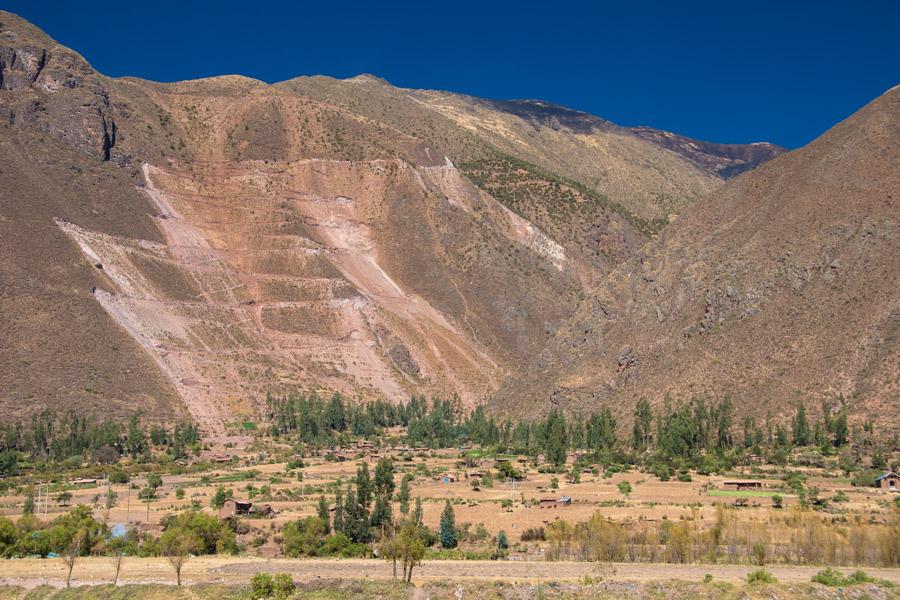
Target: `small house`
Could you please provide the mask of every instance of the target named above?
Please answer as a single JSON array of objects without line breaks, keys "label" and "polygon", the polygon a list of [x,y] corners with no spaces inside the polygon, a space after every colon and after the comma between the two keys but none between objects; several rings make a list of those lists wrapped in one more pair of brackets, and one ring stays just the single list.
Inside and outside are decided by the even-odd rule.
[{"label": "small house", "polygon": [[874,484],[876,488],[888,490],[893,492],[900,491],[900,475],[893,472],[886,472],[875,479]]},{"label": "small house", "polygon": [[723,482],[723,486],[727,489],[736,490],[761,490],[763,486],[761,481],[751,480],[746,481],[727,481]]},{"label": "small house", "polygon": [[557,504],[560,506],[568,506],[572,504],[572,498],[568,496],[562,496],[557,500]]},{"label": "small house", "polygon": [[440,475],[440,482],[443,483],[451,483],[456,482],[456,478],[453,474],[445,473]]},{"label": "small house", "polygon": [[218,513],[219,518],[223,519],[234,516],[247,515],[249,514],[253,506],[251,502],[229,498],[223,504]]}]

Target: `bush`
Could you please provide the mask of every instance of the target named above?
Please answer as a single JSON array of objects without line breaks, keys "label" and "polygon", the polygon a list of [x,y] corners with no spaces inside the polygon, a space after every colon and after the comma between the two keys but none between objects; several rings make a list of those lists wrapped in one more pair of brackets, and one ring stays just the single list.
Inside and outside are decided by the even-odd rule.
[{"label": "bush", "polygon": [[855,487],[874,487],[874,479],[882,473],[872,470],[863,470],[855,473],[850,483]]},{"label": "bush", "polygon": [[747,578],[748,584],[761,583],[772,584],[777,583],[777,579],[769,572],[762,569],[758,569],[748,574]]},{"label": "bush", "polygon": [[779,495],[780,494],[776,494],[772,496],[772,503],[774,508],[779,509],[783,508],[783,496]]},{"label": "bush", "polygon": [[545,541],[545,531],[543,527],[527,528],[522,533],[520,538],[522,542],[534,541]]},{"label": "bush", "polygon": [[273,597],[274,592],[274,582],[272,576],[266,573],[256,573],[251,579],[250,583],[251,591],[251,595],[253,599]]},{"label": "bush", "polygon": [[829,567],[819,572],[811,578],[811,581],[817,583],[831,587],[835,587],[843,585],[844,577],[842,573]]},{"label": "bush", "polygon": [[497,544],[499,549],[504,550],[508,548],[508,539],[506,534],[502,529],[497,536]]},{"label": "bush", "polygon": [[504,478],[516,480],[520,480],[523,478],[523,474],[518,470],[509,462],[502,462],[497,466],[497,470]]},{"label": "bush", "polygon": [[283,545],[282,550],[285,555],[290,557],[309,556],[318,556],[324,544],[328,529],[323,520],[317,517],[310,516],[300,520],[288,522],[283,529]]},{"label": "bush", "polygon": [[273,582],[273,589],[275,597],[281,600],[288,598],[294,593],[296,586],[290,574],[286,573],[280,573],[275,575]]},{"label": "bush", "polygon": [[671,476],[671,471],[667,465],[661,463],[657,463],[650,466],[650,472],[664,482],[669,480]]},{"label": "bush", "polygon": [[678,481],[683,482],[691,482],[692,478],[689,472],[685,471],[679,473],[678,477]]},{"label": "bush", "polygon": [[123,471],[119,470],[115,470],[110,473],[108,477],[111,484],[125,484],[129,482],[129,478],[127,474]]},{"label": "bush", "polygon": [[892,582],[877,579],[860,570],[858,570],[846,577],[839,571],[829,567],[812,576],[811,581],[820,584],[831,587],[843,587],[866,583],[874,583],[886,587],[894,587]]}]

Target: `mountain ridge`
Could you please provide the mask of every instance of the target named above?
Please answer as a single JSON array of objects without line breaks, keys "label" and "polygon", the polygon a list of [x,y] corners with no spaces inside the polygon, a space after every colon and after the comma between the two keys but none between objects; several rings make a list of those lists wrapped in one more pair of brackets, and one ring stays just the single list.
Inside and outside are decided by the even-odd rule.
[{"label": "mountain ridge", "polygon": [[[294,391],[340,392],[355,399],[405,399],[415,393],[458,397],[467,408],[494,396],[493,409],[507,411],[518,384],[535,374],[533,364],[569,333],[606,284],[679,228],[694,202],[719,192],[723,170],[753,162],[753,147],[714,145],[669,134],[698,152],[692,157],[601,118],[544,102],[494,101],[445,92],[396,88],[373,75],[350,78],[302,77],[272,84],[236,75],[167,83],[102,76],[83,59],[12,14],[0,12],[0,178],[2,182],[0,280],[4,338],[14,342],[0,350],[0,362],[9,366],[9,383],[0,393],[0,406],[12,416],[71,405],[89,413],[124,416],[138,406],[158,420],[192,416],[210,436],[222,435],[232,421],[261,413],[267,394]],[[543,382],[528,389],[526,412],[541,412],[556,399]],[[772,162],[725,183],[733,190]],[[638,359],[648,364],[644,349],[636,343]]]}]

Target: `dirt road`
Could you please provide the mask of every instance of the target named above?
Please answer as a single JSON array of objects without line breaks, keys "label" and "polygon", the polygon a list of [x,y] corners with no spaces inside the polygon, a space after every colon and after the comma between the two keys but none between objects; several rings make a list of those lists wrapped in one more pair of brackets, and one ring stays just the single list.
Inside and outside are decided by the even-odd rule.
[{"label": "dirt road", "polygon": [[[745,575],[756,567],[729,565],[675,565],[669,564],[550,562],[522,561],[428,561],[415,571],[414,580],[440,579],[531,582],[577,580],[587,577],[602,577],[608,580],[662,581],[674,579],[699,582],[708,573],[716,580],[736,583],[747,580]],[[190,559],[183,570],[183,580],[188,583],[246,583],[255,572],[290,572],[297,580],[326,579],[386,579],[391,577],[391,564],[377,560],[306,560],[212,557]],[[0,561],[0,584],[17,585],[29,588],[43,584],[62,586],[65,582],[65,567],[60,559],[12,559]],[[119,583],[170,583],[174,581],[174,571],[164,558],[127,558],[123,565]],[[73,585],[109,583],[114,570],[110,558],[83,558],[76,563],[73,574]],[[780,582],[807,582],[822,567],[772,566],[767,568]],[[900,569],[866,568],[868,574],[900,584]],[[847,574],[854,569],[843,569]]]}]

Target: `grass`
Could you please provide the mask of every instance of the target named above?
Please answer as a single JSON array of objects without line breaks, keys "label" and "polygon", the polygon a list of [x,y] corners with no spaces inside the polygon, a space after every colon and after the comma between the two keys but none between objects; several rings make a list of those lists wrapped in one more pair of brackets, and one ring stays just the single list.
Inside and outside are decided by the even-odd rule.
[{"label": "grass", "polygon": [[708,496],[729,497],[772,497],[779,494],[779,492],[773,491],[750,491],[728,490],[708,490]]}]

